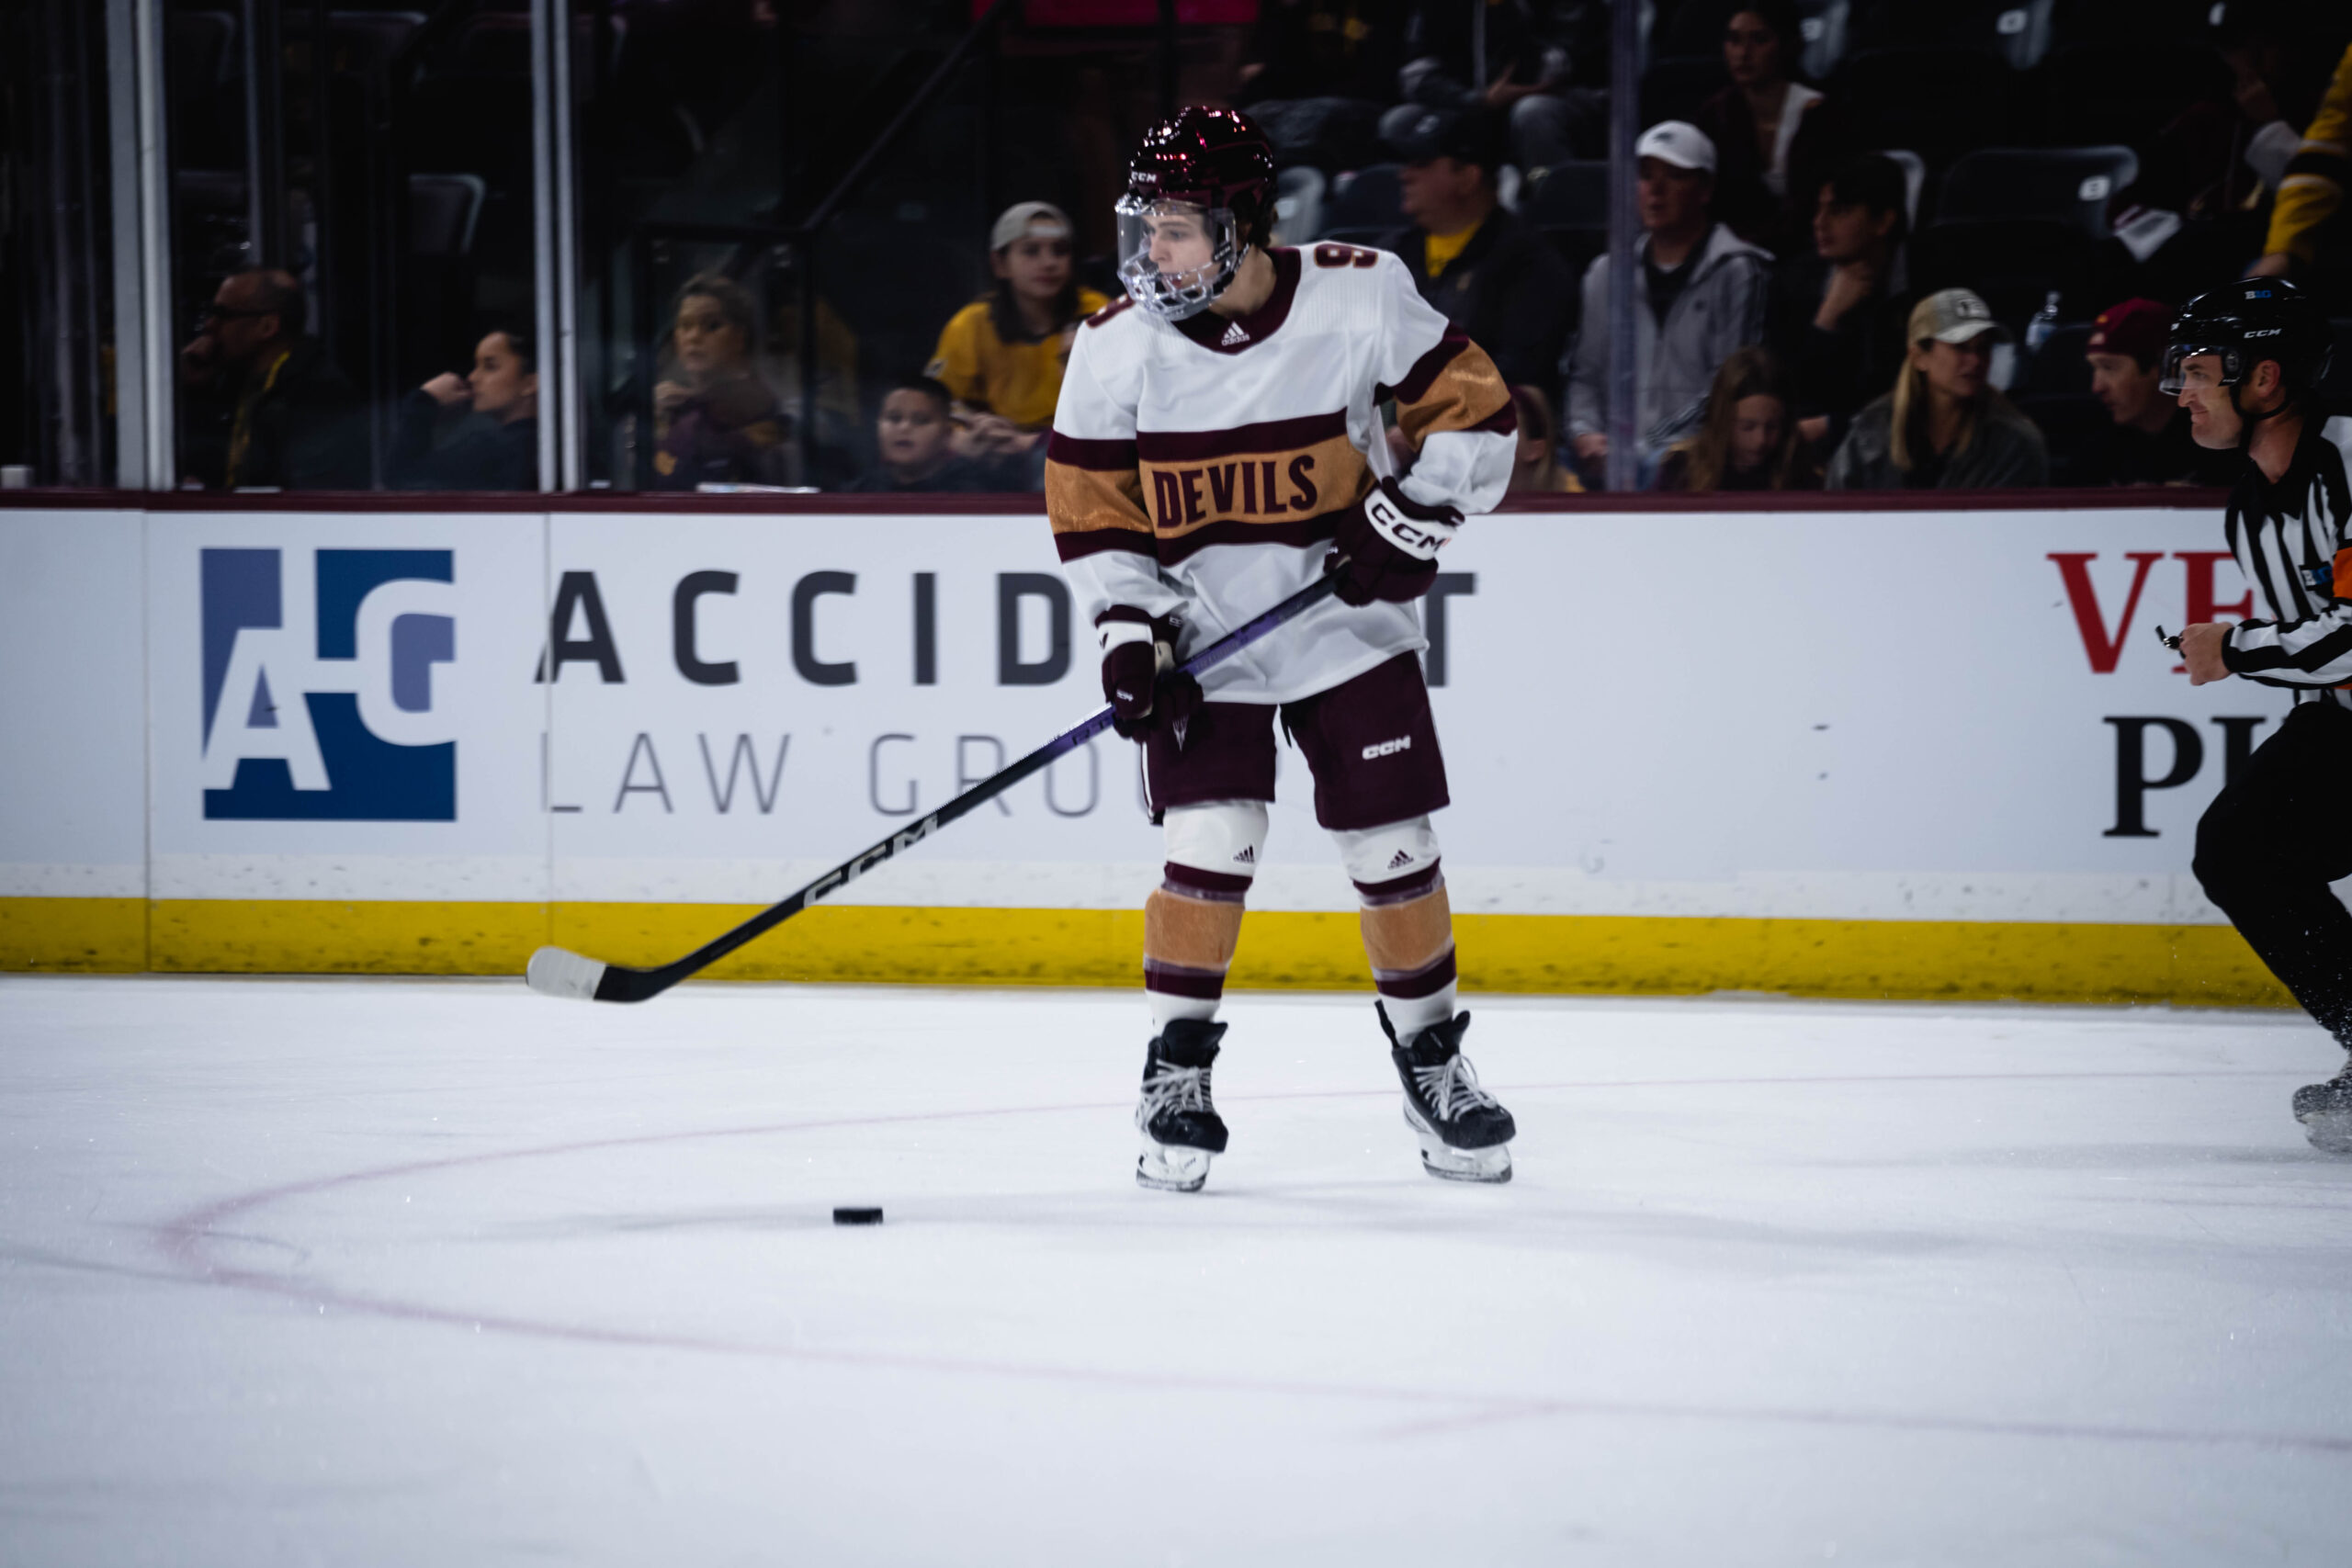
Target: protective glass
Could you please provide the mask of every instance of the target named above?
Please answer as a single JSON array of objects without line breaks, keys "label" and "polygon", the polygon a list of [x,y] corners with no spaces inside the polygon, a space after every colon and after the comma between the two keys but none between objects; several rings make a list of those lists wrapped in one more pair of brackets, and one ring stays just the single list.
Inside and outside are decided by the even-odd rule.
[{"label": "protective glass", "polygon": [[2242,378],[2243,367],[2241,353],[2234,347],[2211,345],[2191,341],[2168,345],[2163,362],[2158,389],[2166,396],[2177,397],[2186,385],[2185,367],[2187,360],[2196,355],[2212,355],[2220,361],[2219,386],[2235,386]]},{"label": "protective glass", "polygon": [[1207,307],[1229,285],[1244,251],[1232,210],[1129,195],[1117,202],[1119,275],[1130,298],[1141,309],[1170,321],[1184,319]]}]

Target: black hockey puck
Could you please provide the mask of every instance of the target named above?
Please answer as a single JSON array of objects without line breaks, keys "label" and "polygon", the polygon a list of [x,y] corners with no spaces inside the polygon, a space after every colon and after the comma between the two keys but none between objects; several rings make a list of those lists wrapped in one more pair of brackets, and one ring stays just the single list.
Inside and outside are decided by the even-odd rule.
[{"label": "black hockey puck", "polygon": [[832,1212],[834,1224],[843,1225],[874,1225],[883,1223],[884,1212],[880,1207],[835,1207]]}]

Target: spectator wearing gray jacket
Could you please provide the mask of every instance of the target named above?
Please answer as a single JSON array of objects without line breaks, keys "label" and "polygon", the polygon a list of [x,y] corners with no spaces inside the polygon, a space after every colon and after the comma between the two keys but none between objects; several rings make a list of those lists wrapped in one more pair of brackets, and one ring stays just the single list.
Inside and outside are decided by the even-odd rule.
[{"label": "spectator wearing gray jacket", "polygon": [[1967,288],[1947,288],[1919,300],[1909,316],[1908,353],[1892,391],[1861,409],[1829,465],[1826,483],[1828,490],[1981,489],[2045,485],[2049,457],[2041,432],[1988,381],[1992,347],[2010,338],[1981,298]]},{"label": "spectator wearing gray jacket", "polygon": [[[1637,457],[1645,479],[1661,453],[1698,427],[1715,371],[1734,351],[1762,341],[1771,255],[1713,220],[1710,210],[1717,152],[1704,133],[1687,122],[1668,120],[1650,127],[1637,141],[1640,218],[1645,232],[1637,243],[1635,378]],[[1608,456],[1609,261],[1605,254],[1592,262],[1583,279],[1581,330],[1570,355],[1567,427],[1573,454],[1593,479]]]}]

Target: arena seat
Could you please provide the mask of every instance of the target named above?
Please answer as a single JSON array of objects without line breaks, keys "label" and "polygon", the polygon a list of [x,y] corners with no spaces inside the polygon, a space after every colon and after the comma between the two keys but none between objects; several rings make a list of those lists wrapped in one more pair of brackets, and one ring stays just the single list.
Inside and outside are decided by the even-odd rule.
[{"label": "arena seat", "polygon": [[2025,360],[2014,391],[2019,396],[2088,396],[2090,391],[2090,368],[2084,355],[2094,326],[2087,321],[2060,324],[2039,354]]},{"label": "arena seat", "polygon": [[1930,167],[1941,167],[1968,151],[2006,142],[2011,116],[2012,75],[2000,58],[1986,51],[1930,46],[1871,49],[1848,57],[1827,89],[1841,100],[1864,145],[1900,147],[1917,152]]},{"label": "arena seat", "polygon": [[2028,222],[2070,229],[2097,241],[2112,235],[2107,214],[2111,198],[2138,178],[2138,158],[2127,146],[2104,145],[2046,149],[1993,148],[1964,154],[1947,172],[1934,222],[1937,227],[1993,222]]},{"label": "arena seat", "polygon": [[2202,43],[2146,42],[2073,44],[2053,51],[2039,73],[2041,141],[2052,147],[2095,141],[2144,146],[2191,105],[2203,101],[2231,102],[2232,80],[2229,68],[2215,50]]},{"label": "arena seat", "polygon": [[1577,161],[1557,164],[1529,182],[1522,195],[1519,215],[1539,229],[1607,229],[1610,165],[1604,161]]},{"label": "arena seat", "polygon": [[2052,18],[2052,47],[2102,43],[2123,38],[2185,43],[2201,40],[2213,22],[2214,13],[2224,8],[2214,0],[2056,0]]},{"label": "arena seat", "polygon": [[1400,205],[1399,164],[1377,164],[1338,176],[1323,206],[1324,238],[1346,238],[1336,231],[1343,229],[1352,231],[1370,231],[1380,235],[1406,222]]},{"label": "arena seat", "polygon": [[2126,147],[2064,149],[1992,149],[1962,156],[1946,175],[1937,212],[1915,247],[1917,283],[1927,289],[1962,285],[1976,289],[2004,323],[2018,333],[2055,289],[2069,318],[2084,320],[2128,292],[2132,269],[2130,255],[2112,236],[2107,215],[2110,197],[2136,177],[2137,159]]},{"label": "arena seat", "polygon": [[1906,46],[1935,46],[1981,50],[1996,54],[2014,71],[2030,70],[2043,59],[2052,45],[2053,0],[1942,0],[1927,6],[1917,0],[1856,0],[1849,27],[1854,48],[1864,49]]},{"label": "arena seat", "polygon": [[2018,408],[2042,432],[2049,451],[2051,485],[2064,487],[2097,482],[2097,475],[2086,470],[2110,440],[2111,420],[2103,405],[2086,392],[2079,393],[2030,393],[2015,398]]}]

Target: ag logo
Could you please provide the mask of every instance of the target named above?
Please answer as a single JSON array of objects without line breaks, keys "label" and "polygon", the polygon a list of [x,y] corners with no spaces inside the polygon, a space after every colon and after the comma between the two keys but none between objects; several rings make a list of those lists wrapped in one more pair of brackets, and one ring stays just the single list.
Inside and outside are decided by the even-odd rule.
[{"label": "ag logo", "polygon": [[204,817],[208,819],[454,821],[457,817],[455,734],[447,689],[436,691],[435,667],[456,659],[451,550],[206,548],[200,558]]}]

